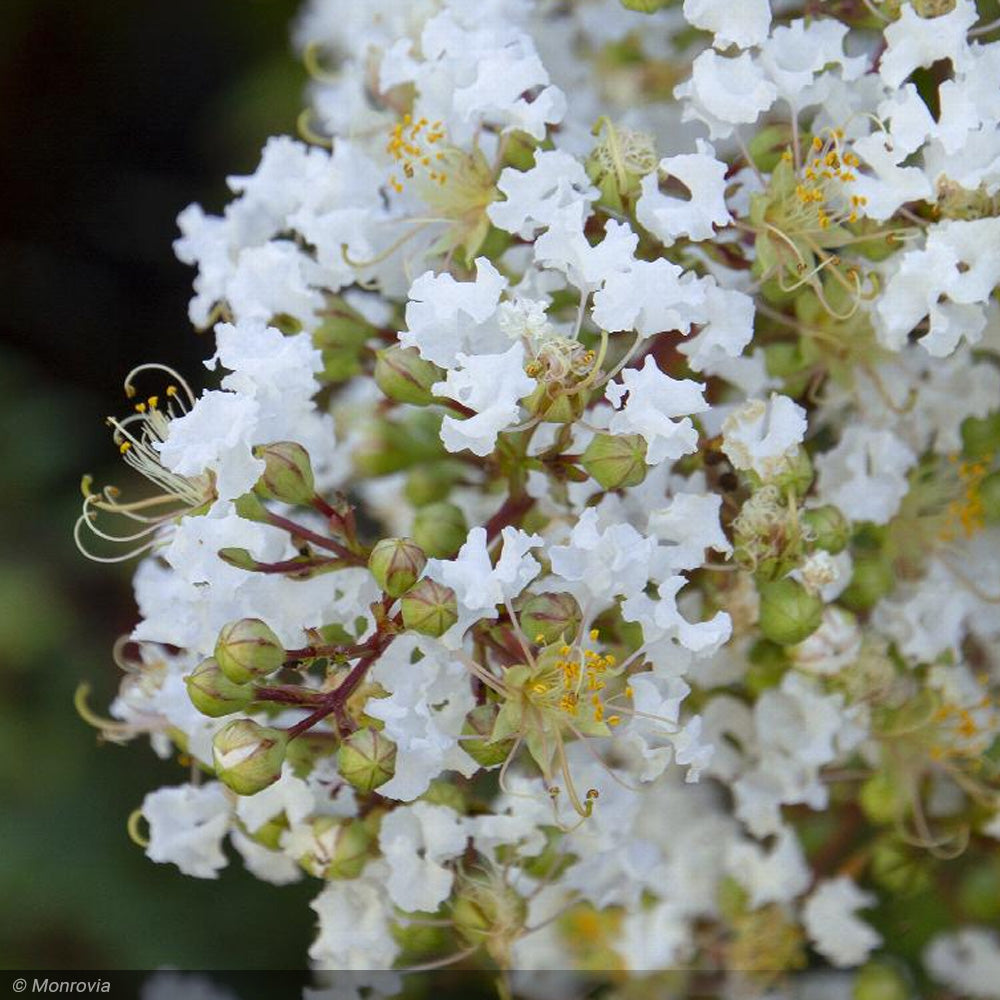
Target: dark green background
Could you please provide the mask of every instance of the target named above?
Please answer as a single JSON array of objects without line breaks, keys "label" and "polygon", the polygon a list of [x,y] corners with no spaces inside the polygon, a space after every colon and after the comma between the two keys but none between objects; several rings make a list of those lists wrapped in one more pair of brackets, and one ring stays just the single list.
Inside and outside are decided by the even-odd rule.
[{"label": "dark green background", "polygon": [[172,258],[176,214],[194,200],[217,212],[226,204],[225,175],[250,171],[268,134],[292,131],[306,81],[287,40],[295,0],[75,0],[5,0],[0,5],[0,324],[0,749],[0,968],[294,968],[304,966],[314,918],[307,905],[318,883],[279,889],[255,882],[236,860],[217,882],[185,878],[172,866],[152,864],[127,838],[124,821],[149,789],[186,780],[183,767],[158,761],[144,739],[127,748],[103,745],[73,711],[72,693],[81,679],[95,686],[94,706],[104,708],[118,684],[109,646],[136,620],[128,582],[132,567],[100,567],[78,557],[71,539],[82,472],[94,473],[99,483],[124,480],[102,418],[122,410],[121,379],[132,365],[151,359],[172,362],[199,384],[211,344],[193,332],[185,315],[193,272]]}]

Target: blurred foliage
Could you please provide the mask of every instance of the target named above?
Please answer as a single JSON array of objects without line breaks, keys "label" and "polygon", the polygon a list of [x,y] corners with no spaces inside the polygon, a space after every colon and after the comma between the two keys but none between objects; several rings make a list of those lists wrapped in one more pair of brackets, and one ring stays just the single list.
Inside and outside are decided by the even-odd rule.
[{"label": "blurred foliage", "polygon": [[132,0],[78,4],[6,0],[0,7],[0,126],[7,142],[0,175],[5,193],[0,241],[3,345],[0,356],[0,787],[0,968],[303,968],[312,934],[314,883],[276,889],[246,875],[237,856],[218,882],[193,880],[147,860],[126,835],[125,820],[150,789],[185,781],[188,772],[175,762],[162,762],[147,748],[102,746],[73,710],[72,695],[81,678],[93,683],[95,707],[109,702],[119,679],[109,651],[115,637],[131,628],[136,614],[128,584],[132,568],[88,564],[73,548],[71,529],[79,508],[81,474],[91,471],[99,484],[124,478],[102,418],[122,408],[121,379],[132,365],[155,357],[196,372],[210,345],[192,332],[185,313],[193,274],[172,258],[176,214],[193,200],[219,212],[226,200],[225,175],[250,171],[268,134],[293,131],[305,79],[286,41],[295,0],[173,0],[168,5]]}]

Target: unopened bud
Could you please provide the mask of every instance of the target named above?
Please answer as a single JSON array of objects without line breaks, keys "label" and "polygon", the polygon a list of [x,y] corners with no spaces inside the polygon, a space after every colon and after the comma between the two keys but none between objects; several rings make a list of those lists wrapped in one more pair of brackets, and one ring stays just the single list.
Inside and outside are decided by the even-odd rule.
[{"label": "unopened bud", "polygon": [[801,584],[789,577],[760,585],[760,601],[759,626],[764,637],[780,645],[793,645],[803,641],[817,629],[821,623],[824,604],[820,597],[809,593]]},{"label": "unopened bud", "polygon": [[803,511],[800,516],[813,547],[825,550],[834,555],[840,553],[846,546],[850,537],[850,524],[838,508],[832,505],[825,505]]},{"label": "unopened bud", "polygon": [[440,637],[458,621],[457,599],[454,590],[428,578],[423,578],[401,600],[401,612],[405,628],[427,636]]},{"label": "unopened bud", "polygon": [[628,10],[650,14],[666,7],[672,0],[620,0],[621,5]]},{"label": "unopened bud", "polygon": [[406,499],[417,508],[447,499],[456,481],[461,478],[463,472],[455,463],[437,462],[439,463],[418,465],[409,472],[404,489]]},{"label": "unopened bud", "polygon": [[316,877],[326,879],[350,879],[358,877],[371,856],[374,838],[371,832],[362,820],[354,819],[345,821],[334,816],[322,816],[312,820],[310,826],[311,844],[299,858],[299,862],[308,873]]},{"label": "unopened bud", "polygon": [[611,490],[639,485],[646,477],[646,442],[639,434],[613,435],[600,433],[594,436],[583,453],[582,462],[584,469],[605,489]]},{"label": "unopened bud", "polygon": [[859,793],[859,804],[866,815],[873,823],[887,825],[899,819],[905,810],[907,791],[890,772],[884,770],[875,773],[861,785]]},{"label": "unopened bud", "polygon": [[852,1000],[907,1000],[914,995],[901,971],[884,961],[870,961],[856,973],[852,994]]},{"label": "unopened bud", "polygon": [[281,666],[285,658],[285,650],[275,633],[261,619],[245,618],[228,624],[221,630],[215,647],[214,656],[223,672],[233,683],[242,684],[269,675]]},{"label": "unopened bud", "polygon": [[855,557],[851,579],[849,584],[838,600],[849,609],[858,612],[870,610],[887,594],[894,588],[895,580],[891,565],[880,553],[861,552]]},{"label": "unopened bud", "polygon": [[510,755],[516,741],[513,737],[492,742],[492,735],[499,710],[495,704],[484,704],[472,709],[467,715],[462,730],[461,748],[474,760],[482,766],[488,768],[502,764]]},{"label": "unopened bud", "polygon": [[369,793],[391,779],[394,775],[397,750],[395,743],[374,729],[359,729],[343,742],[338,751],[338,768],[342,777],[355,788],[363,793]]},{"label": "unopened bud", "polygon": [[575,598],[569,593],[547,593],[529,595],[521,604],[518,614],[520,628],[530,642],[546,644],[553,643],[573,634],[578,630],[582,617],[582,612]]},{"label": "unopened bud", "polygon": [[520,401],[529,413],[547,423],[573,423],[581,417],[589,399],[589,392],[585,390],[567,392],[557,385],[552,385],[544,381],[539,381],[535,390]]},{"label": "unopened bud", "polygon": [[989,457],[1000,450],[1000,411],[996,411],[982,418],[969,417],[964,420],[961,426],[961,434],[963,445],[963,451],[966,457],[976,459]]},{"label": "unopened bud", "polygon": [[463,512],[454,504],[442,501],[420,508],[415,515],[412,528],[413,539],[427,555],[436,558],[449,558],[455,555],[466,540],[468,535],[467,523]]},{"label": "unopened bud", "polygon": [[422,549],[412,540],[403,538],[388,538],[380,541],[375,545],[369,558],[368,566],[374,578],[383,591],[391,597],[399,597],[406,593],[418,580],[426,564],[427,559]]},{"label": "unopened bud", "polygon": [[222,671],[216,659],[208,658],[200,663],[189,675],[184,678],[190,700],[197,710],[203,714],[214,718],[225,716],[244,709],[253,699],[253,689],[248,685],[234,683]]},{"label": "unopened bud", "polygon": [[250,719],[239,719],[231,722],[215,734],[213,741],[213,759],[217,777],[238,794],[247,796],[255,794],[277,781],[281,774],[288,738],[287,732],[274,728],[262,726]]},{"label": "unopened bud", "polygon": [[438,365],[421,358],[416,348],[405,348],[395,345],[377,353],[374,373],[375,381],[384,394],[393,401],[426,407],[437,399],[431,391],[431,387],[444,379],[445,373]]},{"label": "unopened bud", "polygon": [[254,446],[253,455],[265,462],[265,470],[254,488],[255,492],[262,497],[294,505],[309,505],[315,497],[315,484],[309,454],[303,446],[295,442],[278,442],[270,444]]}]

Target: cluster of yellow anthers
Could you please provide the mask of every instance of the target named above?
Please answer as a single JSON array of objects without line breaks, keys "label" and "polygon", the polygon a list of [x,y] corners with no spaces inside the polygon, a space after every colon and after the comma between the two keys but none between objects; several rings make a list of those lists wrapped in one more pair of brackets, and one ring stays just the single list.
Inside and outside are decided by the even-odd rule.
[{"label": "cluster of yellow anthers", "polygon": [[949,455],[949,461],[955,465],[962,495],[950,501],[947,510],[946,523],[940,534],[941,541],[949,541],[955,538],[959,527],[966,538],[970,537],[985,526],[985,510],[980,491],[981,482],[990,473],[991,461],[983,460],[975,462],[960,461],[958,454]]},{"label": "cluster of yellow anthers", "polygon": [[[412,179],[420,167],[427,172],[427,176],[431,181],[443,186],[447,180],[447,174],[441,165],[446,155],[439,149],[434,149],[446,136],[442,121],[429,122],[424,116],[414,122],[411,115],[407,114],[392,128],[386,150],[395,161],[400,164],[404,177]],[[398,193],[403,192],[403,185],[398,176],[394,174],[389,177],[389,185]]]},{"label": "cluster of yellow anthers", "polygon": [[[842,149],[841,142],[844,136],[842,129],[827,129],[825,139],[815,135],[812,141],[811,155],[803,165],[795,192],[799,204],[806,209],[815,208],[816,222],[822,230],[845,221],[851,223],[858,221],[857,210],[868,202],[864,196],[853,194],[848,196],[841,187],[858,179],[855,170],[861,162],[853,152]],[[846,203],[842,209],[832,209],[831,204],[841,199]],[[793,158],[790,150],[786,150],[782,157],[789,163]],[[833,182],[839,182],[839,186],[834,190]]]},{"label": "cluster of yellow anthers", "polygon": [[[617,664],[616,658],[611,654],[600,654],[592,649],[583,649],[581,657],[577,649],[564,643],[559,650],[559,658],[555,660],[554,667],[561,675],[562,682],[557,691],[559,709],[569,715],[576,715],[582,694],[589,694],[592,709],[593,721],[597,723],[603,722],[610,726],[618,725],[621,721],[618,715],[605,716],[605,707],[600,693],[607,686],[603,676]],[[537,695],[547,695],[551,685],[540,679],[533,684],[532,692]],[[599,637],[599,629],[592,629],[589,634],[591,640],[596,642]],[[536,642],[544,642],[544,636],[537,636]],[[626,695],[631,697],[631,688],[626,688]]]},{"label": "cluster of yellow anthers", "polygon": [[988,742],[999,720],[1000,706],[992,697],[988,689],[990,681],[987,675],[983,674],[976,678],[984,692],[979,701],[970,706],[960,706],[945,702],[937,709],[932,719],[937,728],[937,738],[929,751],[932,759],[940,761],[949,758],[973,757],[974,766],[978,768],[986,763],[981,757],[984,748],[983,741]]}]

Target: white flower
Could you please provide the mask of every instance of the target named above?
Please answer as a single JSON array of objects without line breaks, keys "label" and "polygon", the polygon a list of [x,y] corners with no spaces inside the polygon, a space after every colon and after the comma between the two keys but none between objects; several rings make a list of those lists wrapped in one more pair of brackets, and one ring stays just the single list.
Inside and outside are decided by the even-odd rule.
[{"label": "white flower", "polygon": [[769,0],[747,0],[735,5],[726,0],[684,0],[683,11],[685,19],[695,26],[715,33],[713,45],[722,50],[730,44],[743,48],[759,44],[767,37],[771,19]]},{"label": "white flower", "polygon": [[723,424],[723,438],[722,449],[736,470],[751,470],[763,480],[769,480],[787,471],[808,428],[805,410],[788,397],[773,392],[768,402],[758,399],[750,400],[729,416]]},{"label": "white flower", "polygon": [[454,590],[462,609],[474,613],[476,618],[495,615],[497,606],[513,598],[538,574],[541,564],[528,552],[543,543],[541,536],[529,534],[507,525],[502,531],[503,549],[494,569],[488,553],[486,532],[483,527],[474,527],[453,561],[429,560],[426,574]]},{"label": "white flower", "polygon": [[743,839],[729,845],[726,857],[726,871],[750,893],[749,905],[753,909],[775,902],[789,902],[805,891],[810,885],[812,874],[794,829],[786,826],[778,832],[772,849],[768,852],[755,843]]},{"label": "white flower", "polygon": [[229,829],[233,808],[220,782],[209,782],[201,786],[187,785],[162,788],[145,796],[141,811],[149,826],[149,840],[145,855],[155,862],[176,864],[183,873],[198,878],[217,878],[219,870],[229,863],[221,848],[221,843]]},{"label": "white flower", "polygon": [[621,381],[608,382],[606,396],[618,412],[611,417],[608,429],[614,434],[640,434],[647,443],[647,462],[651,465],[674,460],[694,450],[697,444],[697,432],[687,415],[704,411],[708,406],[703,395],[704,385],[688,380],[676,380],[664,374],[657,365],[652,355],[647,356],[641,369],[626,368],[621,374]]},{"label": "white flower", "polygon": [[726,58],[709,49],[700,54],[693,62],[691,80],[675,88],[675,96],[687,99],[683,115],[684,120],[698,119],[708,125],[711,139],[724,138],[732,134],[736,125],[754,123],[760,114],[771,106],[778,95],[777,89],[748,53],[744,52],[735,58]]},{"label": "white flower", "polygon": [[967,0],[957,0],[954,9],[938,17],[928,18],[921,17],[913,6],[906,4],[901,6],[899,18],[887,26],[884,32],[886,47],[879,60],[879,73],[887,88],[897,88],[917,67],[928,66],[939,60],[950,59],[955,68],[961,68],[967,47],[966,34],[978,17],[975,4]]},{"label": "white flower", "polygon": [[935,980],[964,995],[977,1000],[997,1000],[1000,996],[1000,938],[994,930],[983,927],[969,926],[952,933],[938,934],[924,950],[923,961],[929,973]]},{"label": "white flower", "polygon": [[609,273],[594,297],[593,319],[598,326],[611,332],[634,330],[644,337],[668,330],[686,330],[702,316],[706,293],[693,272],[683,272],[679,266],[661,258],[651,262],[636,260],[629,263],[626,269]]},{"label": "white flower", "polygon": [[[713,146],[699,138],[696,153],[662,158],[657,170],[645,176],[641,183],[642,194],[636,205],[636,220],[668,247],[679,237],[686,236],[695,241],[711,239],[715,234],[714,226],[724,227],[732,220],[725,199],[727,165],[716,158]],[[682,183],[690,195],[688,199],[667,195],[659,190],[660,175],[675,178]]]},{"label": "white flower", "polygon": [[406,313],[407,330],[400,332],[399,343],[404,347],[416,347],[424,358],[446,367],[454,366],[460,353],[467,352],[474,353],[503,349],[505,338],[493,321],[501,295],[508,282],[487,259],[481,257],[476,260],[476,278],[474,282],[458,282],[447,272],[438,274],[428,271],[417,278],[410,287]]},{"label": "white flower", "polygon": [[583,202],[575,202],[557,213],[548,230],[537,239],[534,245],[535,260],[540,264],[554,268],[564,273],[572,284],[585,292],[596,290],[612,273],[629,271],[634,262],[633,254],[638,244],[638,236],[628,225],[609,220],[606,224],[603,239],[593,246],[583,231],[587,212]]},{"label": "white flower", "polygon": [[547,228],[556,221],[560,210],[577,203],[589,203],[597,199],[599,193],[591,183],[579,159],[561,150],[540,150],[536,152],[533,165],[524,172],[508,166],[501,173],[496,185],[506,200],[491,203],[486,212],[497,227],[526,239],[533,237],[539,230]]},{"label": "white flower", "polygon": [[820,627],[805,640],[790,649],[789,654],[796,667],[809,673],[819,675],[835,675],[856,661],[862,646],[862,633],[854,616],[844,609],[831,605],[825,609]]},{"label": "white flower", "polygon": [[440,863],[455,858],[466,849],[467,834],[459,815],[447,807],[417,801],[411,806],[400,806],[385,816],[380,827],[379,846],[389,868],[386,889],[393,903],[406,911],[435,911],[450,893],[454,877],[453,871]]},{"label": "white flower", "polygon": [[817,492],[822,502],[835,504],[850,520],[885,524],[893,517],[909,488],[907,474],[917,461],[917,457],[910,448],[889,431],[874,431],[862,425],[852,424],[845,429],[837,446],[817,457]]},{"label": "white flower", "polygon": [[1000,281],[1000,256],[994,250],[1000,243],[1000,218],[948,220],[930,228],[924,249],[907,251],[900,256],[898,265],[875,304],[874,317],[880,341],[890,348],[899,349],[915,326],[926,317],[930,317],[930,329],[918,340],[930,354],[940,357],[950,354],[964,337],[971,345],[978,341],[986,325],[985,304]]},{"label": "white flower", "polygon": [[649,562],[655,550],[655,540],[642,536],[628,524],[614,524],[603,530],[598,529],[597,512],[592,508],[587,508],[573,527],[568,544],[551,547],[549,554],[553,573],[567,581],[578,584],[581,590],[592,595],[596,602],[605,602],[619,594],[629,595],[641,592],[649,578]]},{"label": "white flower", "polygon": [[457,452],[467,449],[482,457],[493,452],[498,434],[519,421],[519,402],[536,388],[536,382],[524,372],[525,347],[521,342],[512,344],[503,354],[456,355],[455,363],[458,367],[448,370],[445,380],[434,384],[431,391],[436,395],[450,398],[476,411],[472,417],[460,418],[448,415],[442,419],[441,440],[448,451]]},{"label": "white flower", "polygon": [[704,324],[699,333],[678,345],[678,351],[686,356],[692,369],[707,372],[710,364],[729,358],[739,358],[753,336],[755,305],[752,297],[738,290],[719,287],[712,279],[704,279],[701,284],[705,291],[705,315],[696,321]]},{"label": "white flower", "polygon": [[807,900],[803,909],[804,925],[815,948],[837,967],[850,967],[862,964],[871,952],[883,941],[880,935],[854,914],[856,910],[876,903],[875,895],[861,891],[849,877],[842,876],[821,882]]},{"label": "white flower", "polygon": [[319,933],[308,953],[319,969],[353,970],[389,969],[401,949],[392,936],[390,921],[392,914],[384,886],[389,867],[382,861],[372,861],[368,865],[360,878],[330,881],[310,906],[319,916]]}]

